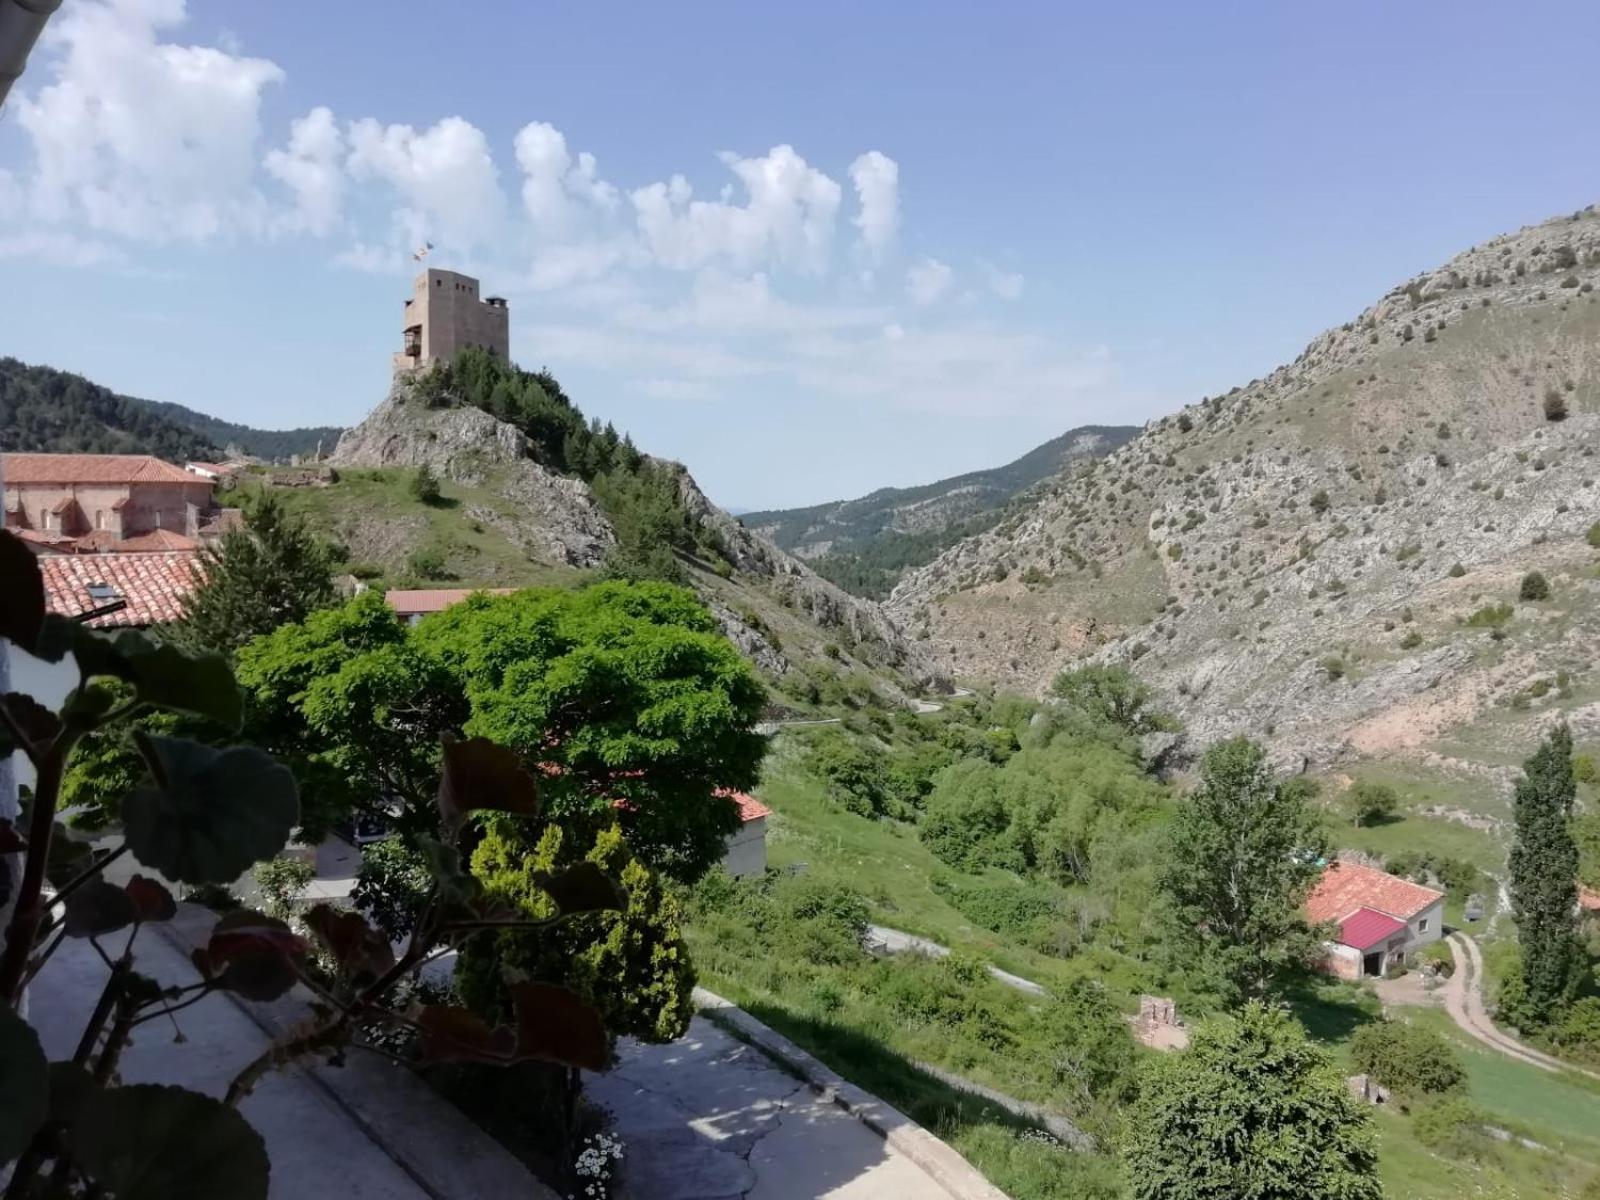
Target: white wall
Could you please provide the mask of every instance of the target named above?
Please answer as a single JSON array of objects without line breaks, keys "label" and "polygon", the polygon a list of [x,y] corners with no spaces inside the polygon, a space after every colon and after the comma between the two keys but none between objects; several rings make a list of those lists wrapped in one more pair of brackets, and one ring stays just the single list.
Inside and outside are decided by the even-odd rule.
[{"label": "white wall", "polygon": [[[51,664],[43,662],[7,643],[0,643],[9,653],[10,690],[31,696],[42,705],[53,710],[58,709],[77,680],[76,668],[70,656],[59,663]],[[31,785],[34,777],[32,766],[20,752],[12,760],[16,783]],[[6,787],[0,779],[0,816],[15,816],[15,791]]]},{"label": "white wall", "polygon": [[744,824],[741,829],[729,837],[722,865],[729,875],[736,877],[761,874],[766,870],[765,829],[765,818],[761,817]]},{"label": "white wall", "polygon": [[1443,916],[1444,898],[1442,897],[1413,917],[1408,923],[1408,936],[1407,951],[1415,950],[1440,939],[1443,932]]}]

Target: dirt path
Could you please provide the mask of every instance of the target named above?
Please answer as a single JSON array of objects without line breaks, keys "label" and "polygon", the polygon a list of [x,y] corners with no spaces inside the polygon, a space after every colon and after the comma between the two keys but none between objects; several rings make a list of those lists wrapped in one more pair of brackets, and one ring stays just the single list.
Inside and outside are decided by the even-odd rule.
[{"label": "dirt path", "polygon": [[1547,1071],[1573,1071],[1600,1080],[1600,1074],[1561,1061],[1527,1045],[1495,1026],[1485,1007],[1483,986],[1486,972],[1480,950],[1473,939],[1458,931],[1448,936],[1455,963],[1455,971],[1442,989],[1446,1010],[1458,1026],[1472,1037],[1506,1055]]}]

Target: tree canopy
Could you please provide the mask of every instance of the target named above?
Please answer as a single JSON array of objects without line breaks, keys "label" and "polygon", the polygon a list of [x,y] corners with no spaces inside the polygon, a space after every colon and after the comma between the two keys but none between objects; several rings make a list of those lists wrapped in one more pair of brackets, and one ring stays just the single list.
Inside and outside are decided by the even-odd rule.
[{"label": "tree canopy", "polygon": [[1179,811],[1157,879],[1164,900],[1168,947],[1175,964],[1226,1002],[1267,994],[1283,972],[1313,954],[1315,942],[1300,909],[1320,870],[1319,861],[1325,854],[1324,836],[1299,787],[1276,784],[1261,746],[1243,738],[1213,745],[1202,762],[1200,784]]},{"label": "tree canopy", "polygon": [[511,747],[539,769],[547,813],[568,828],[586,828],[590,839],[615,820],[642,861],[677,878],[694,879],[721,857],[725,836],[738,826],[737,807],[714,792],[754,786],[766,741],[753,727],[765,699],[763,687],[694,594],[667,584],[612,581],[577,590],[531,589],[508,596],[479,594],[408,628],[372,593],[278,630],[241,650],[238,675],[249,696],[251,728],[268,746],[314,759],[305,789],[336,805],[390,798],[427,821],[440,734],[482,735]]},{"label": "tree canopy", "polygon": [[1126,1125],[1125,1147],[1131,1191],[1136,1200],[1379,1200],[1383,1192],[1376,1175],[1376,1145],[1369,1110],[1351,1096],[1337,1070],[1287,1013],[1252,1002],[1235,1018],[1221,1018],[1198,1026],[1188,1051],[1149,1057],[1141,1071],[1140,1094]]}]

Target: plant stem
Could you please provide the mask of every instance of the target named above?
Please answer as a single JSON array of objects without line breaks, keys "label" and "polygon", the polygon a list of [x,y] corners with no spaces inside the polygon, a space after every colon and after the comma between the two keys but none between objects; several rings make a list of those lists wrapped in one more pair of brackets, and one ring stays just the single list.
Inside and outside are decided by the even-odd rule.
[{"label": "plant stem", "polygon": [[40,900],[61,784],[67,759],[75,743],[86,731],[69,723],[60,733],[40,760],[28,834],[28,852],[3,953],[0,957],[0,1000],[14,1008],[19,1000],[22,980],[44,913]]}]

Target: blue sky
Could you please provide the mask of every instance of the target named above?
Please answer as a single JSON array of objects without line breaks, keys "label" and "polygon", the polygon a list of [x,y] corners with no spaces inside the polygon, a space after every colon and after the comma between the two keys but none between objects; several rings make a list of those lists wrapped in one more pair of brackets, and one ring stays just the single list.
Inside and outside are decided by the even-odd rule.
[{"label": "blue sky", "polygon": [[583,408],[630,431],[644,449],[684,460],[720,504],[750,508],[816,502],[1002,462],[1077,423],[1140,421],[1266,372],[1405,278],[1492,234],[1600,200],[1591,57],[1600,40],[1600,5],[1455,3],[731,4],[190,0],[67,0],[0,121],[0,271],[6,298],[0,352],[81,372],[114,388],[265,426],[354,422],[383,395],[417,241],[434,241],[433,264],[472,271],[512,302],[513,355],[527,367],[550,366]]}]

